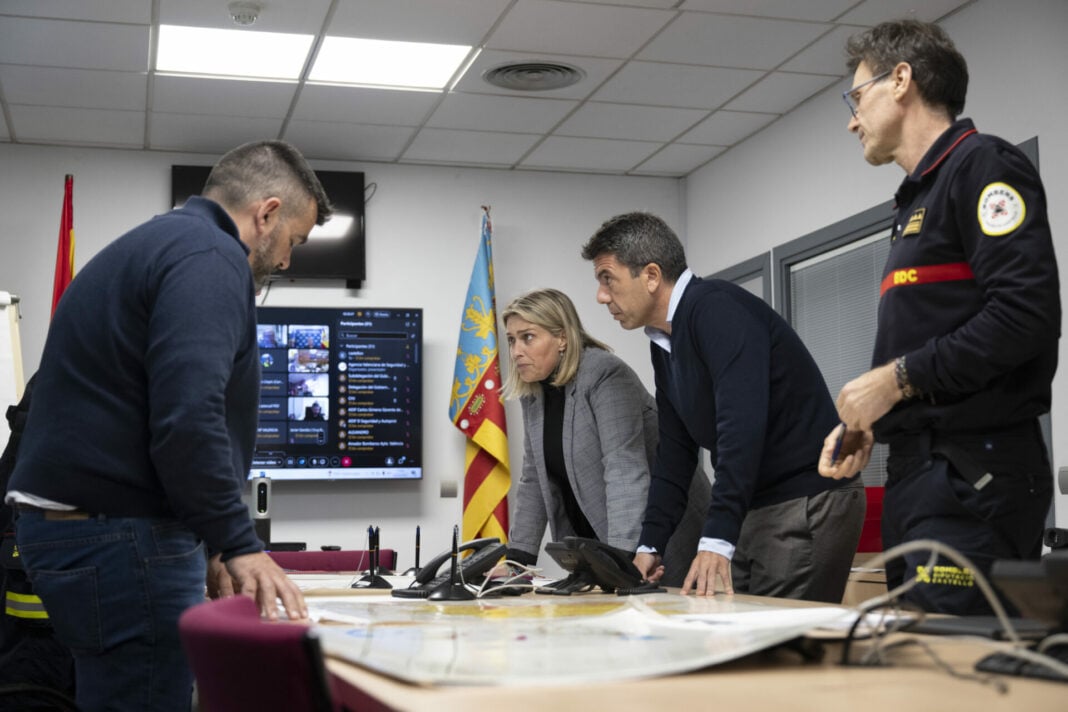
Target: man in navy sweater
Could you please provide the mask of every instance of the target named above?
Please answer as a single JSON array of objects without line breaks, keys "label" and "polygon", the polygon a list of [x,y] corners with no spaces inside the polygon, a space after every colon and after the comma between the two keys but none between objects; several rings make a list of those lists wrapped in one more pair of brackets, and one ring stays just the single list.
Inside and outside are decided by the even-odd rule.
[{"label": "man in navy sweater", "polygon": [[317,177],[297,150],[281,141],[246,144],[224,155],[213,169],[201,196],[130,231],[100,251],[73,280],[54,313],[36,379],[35,390],[6,499],[17,511],[16,536],[20,557],[58,635],[75,657],[77,702],[82,710],[189,710],[193,677],[182,652],[176,624],[182,611],[209,595],[245,594],[255,597],[263,614],[276,619],[278,598],[291,619],[308,615],[300,590],[263,551],[241,496],[255,441],[260,376],[256,338],[255,295],[274,269],[287,267],[292,248],[304,242],[313,226],[328,219],[331,208]]},{"label": "man in navy sweater", "polygon": [[592,260],[599,285],[597,296],[624,329],[645,328],[654,367],[659,426],[659,442],[635,564],[651,581],[661,576],[660,554],[686,507],[686,495],[697,464],[699,447],[708,448],[715,471],[712,498],[699,546],[681,590],[710,596],[720,580],[724,590],[838,603],[841,599],[864,518],[864,494],[859,480],[845,484],[821,478],[817,471],[818,442],[838,421],[825,381],[799,337],[769,305],[734,283],[697,278],[687,267],[683,248],[673,230],[657,216],[631,212],[607,220],[583,248],[583,258]]}]

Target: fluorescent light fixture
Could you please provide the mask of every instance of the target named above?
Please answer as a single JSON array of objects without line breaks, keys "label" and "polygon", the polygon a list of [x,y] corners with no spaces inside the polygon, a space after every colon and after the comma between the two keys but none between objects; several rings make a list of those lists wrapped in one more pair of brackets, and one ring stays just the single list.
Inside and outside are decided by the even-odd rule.
[{"label": "fluorescent light fixture", "polygon": [[344,214],[335,214],[322,225],[318,225],[314,227],[309,234],[309,241],[321,239],[335,239],[340,238],[346,235],[353,222],[353,216]]},{"label": "fluorescent light fixture", "polygon": [[434,89],[444,88],[470,51],[471,46],[376,40],[327,36],[320,47],[315,63],[308,79],[316,82]]},{"label": "fluorescent light fixture", "polygon": [[194,27],[171,25],[160,25],[156,70],[162,72],[233,77],[294,80],[298,79],[306,61],[313,39],[312,35]]}]

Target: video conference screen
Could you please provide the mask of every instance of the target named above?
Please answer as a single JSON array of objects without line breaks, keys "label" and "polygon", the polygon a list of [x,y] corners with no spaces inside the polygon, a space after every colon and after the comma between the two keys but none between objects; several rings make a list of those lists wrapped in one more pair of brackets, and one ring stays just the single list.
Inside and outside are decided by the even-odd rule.
[{"label": "video conference screen", "polygon": [[259,307],[257,333],[261,366],[261,388],[257,442],[249,478],[266,476],[277,480],[413,479],[422,478],[422,309],[405,308],[371,308]]}]

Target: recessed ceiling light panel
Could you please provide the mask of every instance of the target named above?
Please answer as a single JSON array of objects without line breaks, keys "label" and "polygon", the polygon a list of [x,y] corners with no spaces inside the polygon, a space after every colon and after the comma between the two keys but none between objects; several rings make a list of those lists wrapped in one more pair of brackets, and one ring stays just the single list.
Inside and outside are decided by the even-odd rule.
[{"label": "recessed ceiling light panel", "polygon": [[160,25],[156,70],[162,72],[232,77],[295,80],[299,77],[307,58],[313,39],[311,35],[167,25]]},{"label": "recessed ceiling light panel", "polygon": [[443,89],[471,51],[469,46],[377,40],[327,36],[323,42],[309,76],[309,81],[391,87]]}]

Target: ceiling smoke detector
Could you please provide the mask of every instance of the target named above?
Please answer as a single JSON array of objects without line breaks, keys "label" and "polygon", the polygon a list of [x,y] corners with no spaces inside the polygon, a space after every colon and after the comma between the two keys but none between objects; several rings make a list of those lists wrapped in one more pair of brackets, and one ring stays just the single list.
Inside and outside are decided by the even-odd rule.
[{"label": "ceiling smoke detector", "polygon": [[542,91],[570,87],[585,78],[585,72],[577,67],[554,62],[530,61],[505,64],[488,70],[482,74],[483,80],[490,84],[504,89],[516,91]]},{"label": "ceiling smoke detector", "polygon": [[227,6],[231,18],[238,26],[251,26],[257,21],[261,8],[260,4],[249,2],[232,2]]}]

